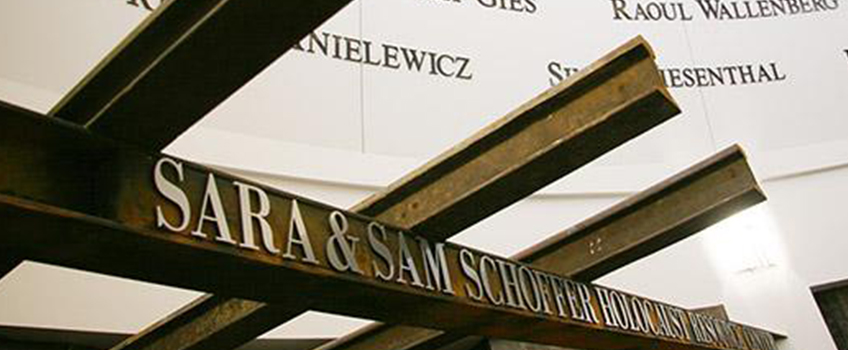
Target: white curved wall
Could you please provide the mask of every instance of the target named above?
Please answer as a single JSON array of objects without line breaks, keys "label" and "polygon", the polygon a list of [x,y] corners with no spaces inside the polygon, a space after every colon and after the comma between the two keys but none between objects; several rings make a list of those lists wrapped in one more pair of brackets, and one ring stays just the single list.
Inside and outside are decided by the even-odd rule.
[{"label": "white curved wall", "polygon": [[[603,283],[688,307],[725,303],[733,319],[787,333],[786,349],[835,349],[815,307],[808,287],[848,277],[840,258],[848,245],[841,199],[848,197],[848,125],[844,100],[848,102],[848,9],[835,0],[828,0],[825,11],[754,19],[708,19],[697,0],[680,0],[686,20],[670,20],[624,20],[638,15],[639,7],[654,15],[649,1],[621,0],[576,1],[522,0],[521,12],[487,7],[491,0],[358,0],[315,32],[318,38],[338,36],[341,46],[370,43],[376,65],[335,58],[303,42],[303,49],[290,52],[168,148],[167,152],[216,166],[340,206],[350,205],[545,89],[569,71],[585,65],[635,35],[644,35],[652,44],[683,114],[529,199],[469,229],[455,240],[501,254],[513,253],[732,143],[742,143],[771,200],[767,204],[603,279]],[[149,12],[127,0],[94,0],[71,2],[33,0],[0,2],[0,98],[45,112]],[[192,293],[27,264],[0,282],[0,323],[127,332],[135,331],[192,298]],[[357,322],[319,320],[313,318],[278,329],[268,336],[338,336]],[[440,73],[423,64],[421,72],[410,68],[401,56],[414,50],[447,57]],[[710,68],[728,73],[723,84],[706,77],[699,84],[695,68]],[[765,75],[743,84],[738,67],[766,68]],[[386,51],[400,53],[399,61],[386,63]]]}]

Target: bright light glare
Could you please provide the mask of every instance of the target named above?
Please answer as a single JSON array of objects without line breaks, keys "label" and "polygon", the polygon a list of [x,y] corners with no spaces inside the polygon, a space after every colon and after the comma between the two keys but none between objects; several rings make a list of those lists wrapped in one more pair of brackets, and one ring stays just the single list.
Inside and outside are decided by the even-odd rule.
[{"label": "bright light glare", "polygon": [[767,209],[766,205],[761,204],[730,217],[706,230],[703,234],[706,247],[715,265],[723,272],[737,273],[754,272],[776,266],[779,249],[777,242],[777,227]]}]

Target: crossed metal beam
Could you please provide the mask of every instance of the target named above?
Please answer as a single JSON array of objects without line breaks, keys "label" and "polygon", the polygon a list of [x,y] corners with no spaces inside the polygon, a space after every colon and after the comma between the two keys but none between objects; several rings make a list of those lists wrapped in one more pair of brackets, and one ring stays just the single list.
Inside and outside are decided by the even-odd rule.
[{"label": "crossed metal beam", "polygon": [[[641,71],[626,65],[653,59],[648,47],[637,39],[561,86],[535,99],[477,135],[390,187],[387,191],[355,206],[353,210],[405,229],[425,233],[431,240],[441,240],[518,200],[678,112],[673,103],[662,107],[665,93],[651,107],[626,101],[631,95],[615,100],[609,92],[622,88],[645,89],[634,84],[608,84],[613,75],[649,77],[643,70],[653,67],[653,62],[642,64]],[[98,134],[154,150],[164,146],[246,82],[347,1],[295,1],[272,5],[241,1],[202,1],[190,4],[185,0],[166,3],[128,38],[50,113],[83,124]],[[644,230],[638,235],[622,236],[620,228],[592,231],[591,227],[613,226],[636,213],[649,217],[648,203],[659,198],[681,196],[678,182],[691,184],[693,171],[662,185],[669,188],[643,195],[597,217],[607,221],[567,231],[541,249],[539,265],[559,269],[558,264],[569,262],[561,257],[586,252],[585,243],[603,236],[609,242],[627,242],[585,269],[580,279],[590,280],[685,237],[741,207],[763,199],[749,193],[746,200],[722,202],[694,215],[674,207],[683,218],[674,218]],[[230,347],[221,339],[230,339],[234,347],[304,311],[302,305],[270,305],[235,299],[207,296],[132,341],[121,344],[122,348],[142,348],[156,343],[144,339],[167,337],[184,339],[188,349],[201,344]],[[187,338],[171,333],[176,329],[195,333],[193,324],[207,325],[215,323],[208,335],[191,345]],[[548,116],[561,118],[560,130],[537,121]],[[604,113],[633,114],[628,118],[603,118]],[[580,259],[571,259],[570,269],[580,269]],[[278,21],[280,16],[297,17],[293,22]],[[647,86],[655,89],[656,81],[648,78]],[[230,322],[222,322],[221,314],[228,313]],[[711,161],[739,152],[735,149]],[[632,106],[622,113],[621,106]],[[227,331],[239,336],[224,336]]]},{"label": "crossed metal beam", "polygon": [[[602,349],[640,348],[721,349],[771,349],[749,339],[770,339],[768,332],[689,313],[684,309],[607,288],[578,282],[554,273],[451,243],[433,244],[417,234],[357,214],[272,189],[171,157],[141,152],[136,148],[91,134],[78,126],[60,123],[11,106],[2,106],[0,113],[0,146],[4,151],[3,172],[14,176],[0,178],[0,220],[5,223],[0,245],[28,259],[107,274],[274,303],[287,303],[297,299],[312,309],[448,331],[554,345]],[[485,259],[499,266],[504,285],[484,285],[487,295],[514,296],[520,291],[507,289],[505,269],[551,284],[545,293],[525,282],[516,285],[527,300],[527,308],[511,301],[486,303],[475,294],[469,266],[480,266],[480,276],[487,279]],[[616,293],[625,300],[651,305],[643,320],[654,319],[654,333],[610,325],[610,318],[598,307],[602,293]],[[270,215],[266,219],[276,234],[256,236],[239,225],[239,219],[226,220],[228,212],[252,213],[246,195],[235,187],[252,189],[261,198],[267,196]],[[345,252],[344,262],[333,259],[340,243],[369,242],[373,250],[379,251],[373,240],[384,240],[386,252],[401,252],[397,281],[380,280],[378,258],[364,248]],[[197,205],[181,205],[173,191],[181,191],[191,201],[211,203],[214,215]],[[407,269],[424,271],[423,281],[438,286],[427,288],[409,270],[413,283],[403,281],[404,263]],[[550,301],[559,306],[559,318],[540,310]],[[424,255],[403,261],[403,251],[417,251]],[[303,250],[289,256],[297,235]],[[579,289],[582,301],[578,307],[562,298],[575,298]],[[441,264],[421,260],[435,252]],[[731,172],[733,177],[754,178],[748,173]],[[250,249],[251,242],[262,242],[264,249]],[[30,175],[24,183],[14,180],[22,173]],[[381,239],[372,235],[383,230],[389,235]],[[288,249],[273,243],[288,241]],[[721,335],[710,338],[704,329]],[[670,321],[656,321],[667,313]],[[236,239],[226,231],[242,233]],[[171,226],[182,220],[190,225]],[[352,268],[354,260],[364,269]]]},{"label": "crossed metal beam", "polygon": [[[765,200],[753,177],[738,175],[750,173],[743,152],[735,145],[614,206],[511,257],[529,265],[585,282],[590,282],[689,236],[738,211]],[[418,329],[397,325],[375,324],[321,346],[318,350],[416,350],[435,349],[459,342],[474,343],[464,334]]]}]

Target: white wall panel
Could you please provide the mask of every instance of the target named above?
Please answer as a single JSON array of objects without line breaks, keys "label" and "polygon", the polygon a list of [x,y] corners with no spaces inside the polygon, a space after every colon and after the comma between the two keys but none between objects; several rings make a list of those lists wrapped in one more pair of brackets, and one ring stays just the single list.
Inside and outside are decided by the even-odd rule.
[{"label": "white wall panel", "polygon": [[741,141],[753,152],[772,151],[847,138],[844,102],[848,96],[848,76],[845,72],[846,60],[840,49],[839,37],[845,37],[845,31],[836,29],[845,25],[844,16],[839,12],[801,15],[794,17],[722,22],[695,21],[689,25],[696,62],[699,66],[724,66],[750,64],[770,66],[773,62],[786,80],[746,85],[706,87],[702,89],[709,109],[709,115],[720,143]]},{"label": "white wall panel", "polygon": [[[248,84],[239,90],[200,122],[199,126],[213,128],[260,137],[309,145],[360,152],[362,147],[361,126],[362,114],[360,81],[361,67],[357,64],[322,56],[317,48],[308,46],[309,39],[302,41],[303,50],[291,50],[266,69]],[[359,37],[361,2],[353,2],[315,31],[319,33],[339,33],[347,37],[355,38]],[[330,36],[328,44],[328,54],[332,56],[338,54],[333,50],[336,40]]]},{"label": "white wall panel", "polygon": [[[123,4],[119,0],[99,1],[6,0],[0,3],[0,78],[54,93],[52,104],[65,94],[140,22],[149,12],[139,8]],[[36,107],[41,107],[46,103],[38,103]]]}]

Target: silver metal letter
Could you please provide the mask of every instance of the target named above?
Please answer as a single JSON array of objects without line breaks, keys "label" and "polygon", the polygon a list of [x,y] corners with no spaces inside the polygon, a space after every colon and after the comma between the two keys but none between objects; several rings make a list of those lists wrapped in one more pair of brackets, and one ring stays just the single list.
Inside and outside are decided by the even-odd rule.
[{"label": "silver metal letter", "polygon": [[591,323],[598,324],[599,322],[593,306],[591,302],[591,294],[589,289],[587,285],[581,283],[577,283],[579,296],[582,303],[582,307],[584,315],[584,320]]},{"label": "silver metal letter", "polygon": [[535,278],[536,278],[539,289],[539,294],[541,298],[543,305],[544,313],[553,315],[553,311],[551,309],[549,301],[551,297],[548,283],[547,282],[550,277],[545,273],[538,271],[534,271]]},{"label": "silver metal letter", "polygon": [[599,305],[601,309],[606,326],[615,327],[619,327],[619,325],[613,309],[609,291],[603,288],[595,286],[595,290],[598,297]]},{"label": "silver metal letter", "polygon": [[563,281],[561,278],[552,275],[550,278],[551,288],[554,294],[554,299],[557,306],[558,314],[560,317],[567,318],[568,316],[566,310],[566,299],[565,286]]},{"label": "silver metal letter", "polygon": [[180,210],[182,219],[178,226],[170,224],[165,218],[161,206],[156,205],[157,228],[164,227],[173,232],[181,232],[188,228],[191,216],[190,204],[186,195],[182,189],[167,179],[163,173],[163,165],[167,164],[175,168],[179,182],[184,181],[183,164],[168,158],[162,158],[156,163],[154,171],[154,179],[155,185],[159,193],[178,206]]},{"label": "silver metal letter", "polygon": [[418,287],[425,287],[422,283],[409,248],[406,242],[405,236],[402,231],[398,231],[399,249],[399,274],[397,282],[404,284],[408,283],[404,278],[404,271],[408,271],[412,278],[412,285]]},{"label": "silver metal letter", "polygon": [[487,297],[493,305],[503,305],[505,301],[504,298],[503,293],[499,294],[497,298],[494,295],[488,274],[490,266],[492,270],[496,270],[496,266],[494,260],[484,254],[480,260],[480,272],[481,278],[485,293]]},{"label": "silver metal letter", "polygon": [[503,291],[507,298],[507,305],[516,308],[527,309],[522,297],[519,284],[517,268],[515,264],[501,260],[496,261],[499,266]]},{"label": "silver metal letter", "polygon": [[387,239],[385,229],[383,226],[375,222],[371,222],[367,227],[369,244],[374,252],[384,261],[388,269],[388,273],[383,273],[380,269],[376,261],[372,261],[372,265],[375,272],[375,276],[379,279],[385,281],[391,280],[395,270],[393,259],[390,250],[384,242]]},{"label": "silver metal letter", "polygon": [[[272,228],[265,218],[270,214],[271,208],[269,199],[267,193],[261,188],[247,184],[242,183],[238,181],[234,181],[234,185],[238,188],[240,205],[242,231],[243,241],[239,247],[255,250],[259,250],[254,241],[254,234],[252,222],[254,220],[259,224],[263,245],[268,252],[275,255],[279,254],[280,250],[274,245]],[[258,212],[253,212],[250,197],[251,192],[256,193],[259,200],[259,208]]]},{"label": "silver metal letter", "polygon": [[533,271],[525,266],[522,266],[518,268],[519,284],[522,296],[530,310],[534,312],[541,312],[543,305],[540,289],[535,277]]},{"label": "silver metal letter", "polygon": [[[291,212],[288,237],[287,248],[283,258],[294,260],[298,259],[292,252],[293,245],[296,244],[300,245],[304,253],[303,261],[311,264],[319,265],[319,263],[315,257],[313,250],[306,227],[301,214],[297,200],[292,200]],[[297,238],[295,237],[295,233],[297,233]]]},{"label": "silver metal letter", "polygon": [[[226,220],[226,216],[217,186],[215,178],[210,172],[207,179],[207,185],[200,212],[200,217],[196,229],[192,233],[192,235],[203,238],[208,237],[202,230],[204,222],[208,220],[212,221],[216,224],[218,233],[215,238],[219,242],[235,245],[238,243],[232,237],[230,233],[228,224]],[[206,216],[207,206],[211,201],[212,212],[213,216]]]},{"label": "silver metal letter", "polygon": [[355,257],[355,244],[360,240],[356,237],[347,236],[349,225],[347,218],[339,211],[333,211],[329,217],[329,223],[331,228],[332,234],[329,238],[325,248],[327,256],[332,267],[341,272],[351,271],[358,274],[365,274],[359,267]]},{"label": "silver metal letter", "polygon": [[451,277],[449,272],[444,250],[444,243],[435,243],[436,256],[434,257],[433,252],[430,247],[430,243],[426,239],[419,237],[418,239],[422,254],[425,275],[425,279],[427,283],[426,288],[431,290],[435,289],[446,294],[455,295],[452,285]]},{"label": "silver metal letter", "polygon": [[478,274],[474,265],[475,259],[473,253],[467,249],[462,249],[459,255],[462,268],[465,276],[473,281],[475,289],[472,289],[471,284],[467,283],[465,285],[466,294],[475,301],[481,301],[483,298],[483,293],[482,286],[479,274]]}]

